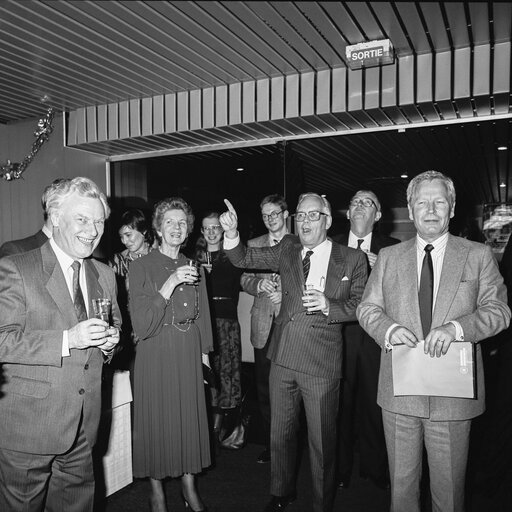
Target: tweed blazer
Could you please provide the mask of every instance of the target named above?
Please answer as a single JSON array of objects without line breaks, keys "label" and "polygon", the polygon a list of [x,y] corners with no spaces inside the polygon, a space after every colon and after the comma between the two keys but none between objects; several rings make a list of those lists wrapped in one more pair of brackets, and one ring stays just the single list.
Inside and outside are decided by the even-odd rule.
[{"label": "tweed blazer", "polygon": [[[432,318],[432,327],[440,326],[452,320],[458,321],[463,329],[465,341],[475,342],[477,390],[477,399],[418,396],[394,396],[392,376],[392,353],[382,350],[378,394],[378,403],[384,409],[392,412],[443,421],[471,419],[485,410],[485,395],[481,349],[479,342],[496,334],[508,326],[511,314],[507,304],[507,293],[494,256],[488,246],[449,235]],[[386,332],[392,324],[397,323],[404,326],[414,333],[419,340],[423,338],[418,299],[417,254],[415,238],[381,250],[367,284],[357,315],[362,326],[377,343],[383,346]]]},{"label": "tweed blazer", "polygon": [[[254,301],[251,310],[251,327],[250,338],[252,345],[256,348],[262,348],[266,345],[272,326],[273,320],[279,314],[280,308],[280,304],[274,304],[266,294],[257,290],[258,284],[263,278],[271,279],[272,273],[266,272],[245,272],[241,278],[241,286],[244,291],[254,296]],[[269,234],[266,234],[248,241],[248,247],[267,247],[271,246]]]},{"label": "tweed blazer", "polygon": [[[37,454],[57,454],[66,452],[74,441],[82,412],[84,429],[90,446],[94,446],[101,410],[101,380],[104,357],[99,348],[73,349],[69,357],[62,357],[63,332],[77,324],[77,317],[64,275],[49,241],[40,248],[0,259],[0,361],[3,367],[4,383],[1,389],[0,408],[0,446],[13,450]],[[93,298],[107,297],[112,301],[112,324],[120,328],[120,314],[116,298],[116,285],[114,272],[107,266],[92,259],[85,259],[84,263],[90,312]]]},{"label": "tweed blazer", "polygon": [[233,264],[242,268],[265,269],[280,273],[283,297],[280,312],[275,322],[275,326],[267,355],[274,363],[290,369],[316,376],[327,378],[339,378],[341,374],[342,358],[342,323],[355,320],[355,310],[360,301],[367,276],[367,265],[364,253],[333,243],[328,267],[324,292],[330,303],[330,310],[327,316],[319,312],[314,315],[307,315],[302,302],[304,282],[301,255],[302,246],[297,236],[287,234],[278,245],[270,247],[247,248],[242,244],[226,252]]}]

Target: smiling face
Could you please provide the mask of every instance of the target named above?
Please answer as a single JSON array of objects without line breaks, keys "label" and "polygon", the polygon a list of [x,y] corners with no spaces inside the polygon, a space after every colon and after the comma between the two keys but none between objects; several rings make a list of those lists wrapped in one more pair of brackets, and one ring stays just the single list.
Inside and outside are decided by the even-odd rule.
[{"label": "smiling face", "polygon": [[160,228],[157,232],[162,240],[162,248],[179,248],[184,242],[187,237],[188,233],[187,215],[183,210],[177,209],[172,209],[165,212],[163,216]]},{"label": "smiling face", "polygon": [[139,231],[131,226],[126,225],[119,228],[119,233],[120,239],[123,244],[127,248],[129,252],[136,254],[144,249],[145,235]]},{"label": "smiling face", "polygon": [[93,252],[99,243],[104,230],[105,214],[104,208],[100,199],[81,196],[77,193],[73,193],[63,201],[59,209],[52,211],[51,218],[54,228],[54,239],[57,244],[66,254],[75,259],[80,259],[89,257]]},{"label": "smiling face", "polygon": [[[286,219],[289,214],[287,210],[283,211],[281,207],[277,204],[271,203],[267,203],[262,206],[261,211],[263,222],[269,233],[278,233],[282,232],[285,228],[286,223]],[[275,218],[270,217],[273,214]]]},{"label": "smiling face", "polygon": [[[303,222],[296,221],[296,230],[302,244],[309,249],[313,249],[321,243],[327,238],[327,230],[331,227],[332,219],[330,215],[321,215],[319,221],[310,221],[307,217]],[[324,212],[324,205],[320,198],[314,196],[304,197],[302,202],[297,205],[297,212],[302,212],[307,213],[313,211],[317,211]]]},{"label": "smiling face", "polygon": [[445,183],[439,179],[435,179],[431,181],[424,181],[419,184],[416,190],[415,195],[411,198],[411,202],[408,206],[409,212],[409,217],[414,223],[419,236],[424,240],[431,243],[447,232],[449,228],[449,221],[454,215],[455,204],[450,204],[449,194]]},{"label": "smiling face", "polygon": [[213,247],[218,247],[222,239],[223,235],[223,231],[218,217],[207,217],[202,220],[202,232],[205,239],[207,243],[208,247],[215,246]]}]

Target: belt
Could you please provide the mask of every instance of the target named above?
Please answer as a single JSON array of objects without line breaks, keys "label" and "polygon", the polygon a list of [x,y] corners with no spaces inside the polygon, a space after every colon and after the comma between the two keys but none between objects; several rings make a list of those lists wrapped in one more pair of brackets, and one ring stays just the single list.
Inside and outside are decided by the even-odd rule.
[{"label": "belt", "polygon": [[187,319],[182,321],[171,323],[164,323],[163,326],[180,325],[184,325],[191,324],[195,323],[195,319]]}]

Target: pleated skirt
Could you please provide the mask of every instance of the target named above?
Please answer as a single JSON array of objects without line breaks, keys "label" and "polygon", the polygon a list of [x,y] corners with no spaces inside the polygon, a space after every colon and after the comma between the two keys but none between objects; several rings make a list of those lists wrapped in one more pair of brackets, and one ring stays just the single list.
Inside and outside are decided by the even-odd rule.
[{"label": "pleated skirt", "polygon": [[203,377],[199,330],[192,324],[187,332],[182,332],[170,325],[164,327],[160,335],[138,342],[134,371],[134,418],[133,441],[133,473],[136,478],[151,477],[157,479],[180,476],[185,473],[198,473],[211,464],[208,424]]}]

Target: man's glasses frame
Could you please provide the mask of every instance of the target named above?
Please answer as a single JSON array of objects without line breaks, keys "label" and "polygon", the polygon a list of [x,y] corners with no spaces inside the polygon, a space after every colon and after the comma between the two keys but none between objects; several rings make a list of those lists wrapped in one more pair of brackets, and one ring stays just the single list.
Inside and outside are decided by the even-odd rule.
[{"label": "man's glasses frame", "polygon": [[370,198],[360,198],[358,199],[353,199],[350,203],[350,207],[355,207],[361,205],[367,207],[375,207],[376,211],[378,209],[376,204],[375,201]]},{"label": "man's glasses frame", "polygon": [[314,211],[304,212],[295,212],[294,216],[297,222],[303,222],[307,219],[311,222],[316,222],[320,220],[321,216],[327,216],[329,215],[325,213],[317,210],[312,210]]},{"label": "man's glasses frame", "polygon": [[270,219],[273,220],[277,219],[277,217],[285,210],[281,210],[277,211],[278,210],[274,211],[269,214],[262,214],[262,217],[263,221],[266,221]]}]

